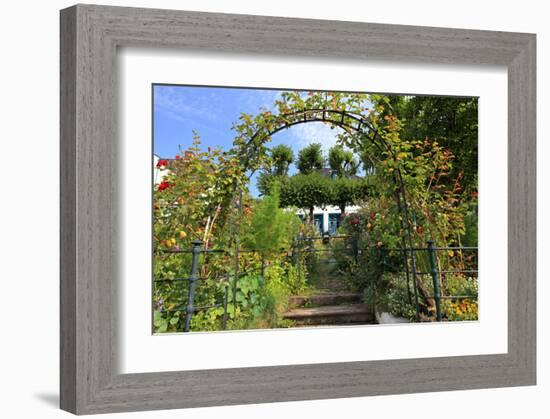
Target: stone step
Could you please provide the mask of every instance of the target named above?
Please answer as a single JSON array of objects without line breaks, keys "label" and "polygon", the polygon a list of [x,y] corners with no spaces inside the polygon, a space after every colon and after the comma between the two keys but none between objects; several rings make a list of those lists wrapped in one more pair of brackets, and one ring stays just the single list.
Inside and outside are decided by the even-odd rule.
[{"label": "stone step", "polygon": [[293,308],[321,306],[332,306],[344,304],[360,303],[362,299],[362,295],[358,293],[346,292],[332,292],[328,291],[325,293],[317,293],[309,296],[301,295],[289,296],[289,308]]},{"label": "stone step", "polygon": [[346,285],[340,281],[336,280],[332,281],[323,280],[316,283],[314,284],[315,288],[326,291],[341,292],[343,291],[346,292],[348,291],[348,287],[346,287]]},{"label": "stone step", "polygon": [[325,285],[316,285],[315,288],[315,293],[319,292],[320,293],[330,293],[335,294],[342,293],[346,293],[350,292],[349,288],[344,286],[332,286],[324,284]]},{"label": "stone step", "polygon": [[367,306],[363,304],[354,304],[350,305],[342,305],[326,306],[307,308],[297,308],[289,310],[283,318],[295,321],[297,326],[304,325],[329,325],[352,324],[371,324],[376,322]]}]

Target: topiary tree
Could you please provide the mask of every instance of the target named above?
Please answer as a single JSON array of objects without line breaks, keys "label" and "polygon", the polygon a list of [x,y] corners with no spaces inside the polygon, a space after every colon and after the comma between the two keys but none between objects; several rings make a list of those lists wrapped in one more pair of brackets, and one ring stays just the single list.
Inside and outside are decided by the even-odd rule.
[{"label": "topiary tree", "polygon": [[331,196],[331,204],[339,207],[342,215],[342,217],[345,213],[346,206],[356,204],[360,201],[365,199],[368,197],[373,195],[375,189],[369,180],[370,179],[356,178],[345,178],[341,177],[332,181],[331,184],[332,191]]},{"label": "topiary tree", "polygon": [[258,189],[262,195],[269,195],[272,186],[274,182],[280,182],[282,178],[287,177],[289,168],[294,159],[294,154],[291,147],[282,144],[274,147],[270,151],[270,157],[262,171],[258,177],[257,184]]},{"label": "topiary tree", "polygon": [[312,143],[300,150],[298,157],[297,166],[300,173],[306,175],[318,170],[322,170],[324,163],[324,159],[322,153],[322,147],[320,143]]},{"label": "topiary tree", "polygon": [[372,154],[370,150],[364,150],[359,152],[359,159],[360,161],[366,176],[369,176],[374,174],[375,173],[376,165],[376,161]]},{"label": "topiary tree", "polygon": [[334,171],[335,171],[338,177],[347,177],[355,175],[357,172],[358,167],[358,163],[354,157],[352,151],[346,150],[340,145],[335,145],[329,149],[328,158],[329,167]]},{"label": "topiary tree", "polygon": [[309,210],[309,221],[313,224],[313,215],[314,207],[328,205],[333,199],[333,191],[331,179],[316,173],[299,174],[285,179],[281,184],[281,206],[288,207],[292,206]]},{"label": "topiary tree", "polygon": [[271,149],[270,157],[272,162],[271,175],[276,176],[287,176],[289,168],[292,163],[294,159],[294,154],[292,150],[289,146],[282,144],[276,146]]}]

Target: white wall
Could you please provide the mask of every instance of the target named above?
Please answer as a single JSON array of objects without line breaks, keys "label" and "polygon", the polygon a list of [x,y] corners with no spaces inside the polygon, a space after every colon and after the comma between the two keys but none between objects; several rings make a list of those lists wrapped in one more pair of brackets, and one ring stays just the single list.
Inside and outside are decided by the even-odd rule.
[{"label": "white wall", "polygon": [[[322,208],[320,207],[314,207],[314,215],[323,214],[323,232],[329,232],[329,214],[340,214],[341,212],[340,208],[336,206],[329,206],[331,205]],[[355,213],[359,210],[360,206],[346,206],[346,213],[350,214],[351,213]],[[304,217],[308,217],[309,215],[308,211],[302,210],[304,209],[300,209],[295,212]]]},{"label": "white wall", "polygon": [[[0,347],[1,416],[8,418],[55,418],[69,415],[56,409],[58,382],[58,206],[58,120],[58,25],[58,9],[71,5],[71,1],[54,0],[53,1],[4,2],[2,9],[2,63],[0,67],[3,83],[0,105],[2,112],[2,191],[1,261],[3,332]],[[549,287],[542,282],[549,269],[548,246],[549,228],[543,216],[543,185],[550,183],[547,170],[542,163],[550,159],[548,142],[539,140],[548,136],[544,115],[550,115],[548,99],[550,28],[542,1],[526,0],[520,2],[465,0],[457,2],[395,0],[391,2],[360,0],[356,1],[284,0],[271,1],[237,0],[222,2],[211,0],[168,0],[146,1],[127,0],[123,1],[102,1],[103,4],[287,16],[513,31],[538,32],[539,148],[539,301],[549,301]],[[550,312],[539,303],[539,387],[438,393],[215,408],[123,414],[116,417],[173,418],[259,418],[304,417],[332,418],[351,413],[363,417],[406,418],[410,419],[441,416],[447,419],[470,417],[520,418],[547,418],[550,370],[548,363],[548,333],[541,332],[548,323]]]}]

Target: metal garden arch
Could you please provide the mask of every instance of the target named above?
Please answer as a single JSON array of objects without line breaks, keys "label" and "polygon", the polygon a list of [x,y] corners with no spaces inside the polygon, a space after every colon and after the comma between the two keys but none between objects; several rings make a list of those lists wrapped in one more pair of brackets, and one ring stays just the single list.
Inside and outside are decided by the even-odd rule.
[{"label": "metal garden arch", "polygon": [[[379,151],[388,153],[391,157],[396,158],[392,148],[368,120],[358,113],[339,109],[323,108],[305,108],[298,111],[275,115],[270,120],[270,124],[266,124],[258,128],[237,151],[242,166],[248,171],[251,162],[258,158],[258,150],[278,132],[300,124],[315,122],[320,122],[339,127],[361,141],[368,141],[376,147]],[[408,204],[406,190],[401,170],[397,169],[394,178],[396,185],[396,199],[399,211],[402,216],[402,229],[405,233],[402,237],[403,262],[406,269],[407,284],[410,281],[408,265],[410,261],[410,272],[412,276],[417,322],[419,318],[418,287],[416,265],[412,236],[412,226]],[[236,189],[232,201],[232,205],[239,215],[241,214],[242,192],[237,198]],[[238,255],[239,239],[236,235],[233,240],[234,252],[234,261],[236,268],[238,264]],[[237,278],[235,278],[233,289],[233,297],[235,299]]]}]

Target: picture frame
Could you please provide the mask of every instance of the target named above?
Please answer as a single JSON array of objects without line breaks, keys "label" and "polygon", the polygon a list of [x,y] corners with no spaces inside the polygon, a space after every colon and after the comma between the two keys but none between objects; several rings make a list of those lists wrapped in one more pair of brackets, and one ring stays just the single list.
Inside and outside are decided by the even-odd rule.
[{"label": "picture frame", "polygon": [[[87,5],[77,5],[61,11],[61,132],[61,244],[60,313],[61,409],[80,414],[276,402],[482,388],[532,385],[536,383],[536,60],[536,36],[531,34],[238,15]],[[116,328],[117,222],[117,142],[116,53],[120,46],[184,49],[245,54],[297,55],[329,60],[350,59],[381,59],[433,63],[507,66],[508,75],[508,353],[503,354],[353,362],[128,374],[118,374],[116,370],[117,348]]]}]

